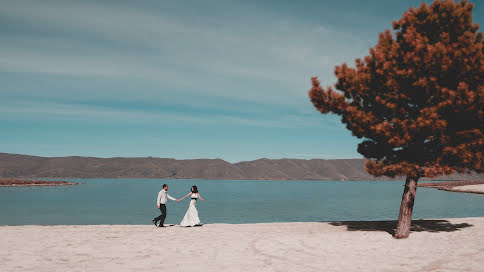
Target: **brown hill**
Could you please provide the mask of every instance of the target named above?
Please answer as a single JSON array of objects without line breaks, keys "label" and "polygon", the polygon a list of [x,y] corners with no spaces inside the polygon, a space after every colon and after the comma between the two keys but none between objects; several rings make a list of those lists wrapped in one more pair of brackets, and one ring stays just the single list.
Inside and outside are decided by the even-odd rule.
[{"label": "brown hill", "polygon": [[[260,179],[283,180],[389,180],[389,178],[374,178],[364,170],[364,159],[342,159],[332,160],[314,159],[310,160],[292,159],[261,159],[236,163],[232,164],[220,159],[174,160],[176,159],[146,157],[140,158],[103,158],[74,156],[70,157],[43,157],[24,155],[0,153],[0,177],[9,178],[160,178],[183,179],[222,179],[253,180]],[[443,180],[483,180],[484,176],[475,174],[469,175],[457,174],[450,176],[437,178]]]}]

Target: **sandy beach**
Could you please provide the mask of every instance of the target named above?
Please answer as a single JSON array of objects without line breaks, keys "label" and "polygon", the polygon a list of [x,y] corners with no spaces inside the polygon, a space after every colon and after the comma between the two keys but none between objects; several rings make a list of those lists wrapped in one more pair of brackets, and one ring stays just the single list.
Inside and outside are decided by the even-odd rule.
[{"label": "sandy beach", "polygon": [[161,229],[151,225],[97,225],[75,226],[0,226],[0,261],[3,271],[207,271],[481,271],[484,264],[484,217],[451,219],[414,221],[410,239],[397,240],[391,237],[395,221],[369,222],[296,223],[233,224],[208,224],[201,227],[185,228],[174,226]]},{"label": "sandy beach", "polygon": [[459,192],[475,193],[484,194],[484,184],[478,184],[476,185],[472,185],[456,186],[451,188],[452,191]]},{"label": "sandy beach", "polygon": [[461,181],[439,182],[427,182],[418,184],[419,187],[435,188],[440,190],[456,192],[472,193],[479,194],[484,194],[484,180],[472,180],[470,181]]}]

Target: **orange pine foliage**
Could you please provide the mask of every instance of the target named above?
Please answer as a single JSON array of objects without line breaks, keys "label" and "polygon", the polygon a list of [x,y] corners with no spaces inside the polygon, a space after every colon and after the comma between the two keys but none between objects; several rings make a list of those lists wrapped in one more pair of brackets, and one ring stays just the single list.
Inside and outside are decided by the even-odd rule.
[{"label": "orange pine foliage", "polygon": [[322,113],[334,113],[342,116],[342,121],[355,136],[364,140],[358,145],[358,152],[368,159],[366,166],[368,172],[376,176],[405,176],[414,178],[429,177],[469,171],[483,172],[484,168],[484,50],[482,33],[478,31],[479,26],[472,22],[472,4],[465,1],[457,2],[436,0],[432,5],[422,4],[418,9],[410,8],[399,21],[393,21],[393,32],[387,30],[379,35],[378,44],[369,50],[369,55],[361,59],[356,59],[354,69],[345,64],[335,67],[337,82],[333,87],[322,88],[317,78],[312,77],[312,87],[308,94],[314,106]]}]

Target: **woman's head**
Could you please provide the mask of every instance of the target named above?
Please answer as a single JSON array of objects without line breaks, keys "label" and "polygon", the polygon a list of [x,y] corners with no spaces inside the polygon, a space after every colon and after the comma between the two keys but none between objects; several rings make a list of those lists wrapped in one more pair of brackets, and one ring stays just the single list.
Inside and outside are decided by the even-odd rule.
[{"label": "woman's head", "polygon": [[191,192],[194,193],[198,193],[197,185],[196,187],[195,185],[191,187]]}]

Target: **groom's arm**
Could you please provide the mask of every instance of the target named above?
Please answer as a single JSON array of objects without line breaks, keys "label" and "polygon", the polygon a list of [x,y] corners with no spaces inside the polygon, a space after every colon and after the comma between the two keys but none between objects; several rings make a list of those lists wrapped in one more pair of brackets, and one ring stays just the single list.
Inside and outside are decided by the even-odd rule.
[{"label": "groom's arm", "polygon": [[171,200],[176,201],[176,199],[168,194],[167,193],[167,198]]}]

